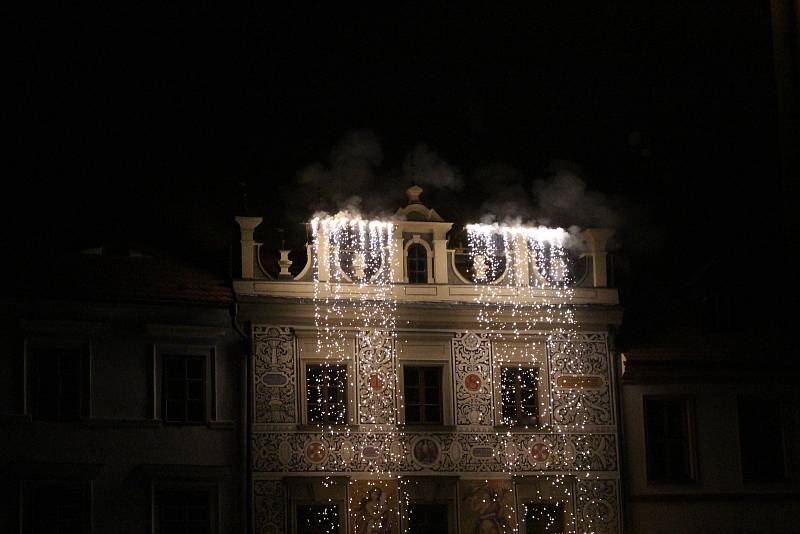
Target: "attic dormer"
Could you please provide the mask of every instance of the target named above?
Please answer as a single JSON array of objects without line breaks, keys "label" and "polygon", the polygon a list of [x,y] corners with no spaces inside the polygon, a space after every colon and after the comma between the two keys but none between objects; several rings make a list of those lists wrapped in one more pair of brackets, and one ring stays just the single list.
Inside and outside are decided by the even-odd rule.
[{"label": "attic dormer", "polygon": [[424,205],[420,199],[423,189],[415,184],[406,190],[408,204],[394,213],[395,237],[396,252],[402,252],[403,261],[395,265],[394,279],[399,282],[418,284],[444,284],[448,283],[447,234],[454,224],[446,221],[433,209]]}]

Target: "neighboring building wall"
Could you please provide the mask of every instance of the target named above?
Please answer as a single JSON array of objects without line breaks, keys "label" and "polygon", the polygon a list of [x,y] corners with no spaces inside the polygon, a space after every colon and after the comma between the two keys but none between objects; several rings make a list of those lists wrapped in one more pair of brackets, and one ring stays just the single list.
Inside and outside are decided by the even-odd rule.
[{"label": "neighboring building wall", "polygon": [[[227,306],[122,304],[26,299],[19,298],[2,301],[2,358],[0,362],[0,404],[3,512],[0,516],[0,532],[20,532],[19,519],[27,517],[26,494],[28,488],[51,483],[84,485],[90,492],[89,522],[92,532],[149,533],[157,530],[156,500],[160,490],[171,489],[200,489],[209,493],[212,532],[244,531],[242,483],[247,474],[242,470],[241,368],[243,347],[241,337],[233,331]],[[32,416],[32,356],[42,344],[53,347],[72,344],[86,349],[85,400],[81,419],[73,421],[41,421]],[[197,424],[164,423],[162,411],[163,357],[169,354],[191,354],[205,362],[205,415]]]},{"label": "neighboring building wall", "polygon": [[[785,533],[797,531],[800,508],[800,473],[796,452],[800,451],[797,384],[790,376],[765,378],[761,370],[736,371],[736,360],[723,358],[709,366],[709,355],[687,358],[661,350],[656,356],[632,352],[627,354],[622,389],[622,406],[624,437],[624,466],[626,493],[626,531],[634,534],[685,533]],[[692,409],[690,428],[692,434],[695,480],[682,483],[648,482],[644,398],[684,399]],[[783,433],[786,468],[786,480],[771,482],[745,482],[741,454],[740,418],[748,416],[739,411],[740,399],[761,399],[755,412],[779,414]],[[772,454],[765,443],[764,454]]]}]

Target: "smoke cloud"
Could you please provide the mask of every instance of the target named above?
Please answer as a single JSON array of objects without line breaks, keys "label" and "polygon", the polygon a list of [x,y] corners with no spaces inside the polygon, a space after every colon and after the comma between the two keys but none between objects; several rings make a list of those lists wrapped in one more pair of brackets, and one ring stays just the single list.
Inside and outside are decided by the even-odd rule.
[{"label": "smoke cloud", "polygon": [[430,189],[457,191],[463,188],[463,179],[458,170],[427,145],[419,143],[407,153],[401,166],[384,165],[384,153],[377,135],[367,129],[348,133],[331,151],[326,161],[314,163],[303,168],[297,175],[297,182],[308,201],[306,205],[313,210],[344,211],[354,214],[367,214],[371,216],[387,215],[402,205],[403,191],[413,183],[425,187],[428,194]]}]

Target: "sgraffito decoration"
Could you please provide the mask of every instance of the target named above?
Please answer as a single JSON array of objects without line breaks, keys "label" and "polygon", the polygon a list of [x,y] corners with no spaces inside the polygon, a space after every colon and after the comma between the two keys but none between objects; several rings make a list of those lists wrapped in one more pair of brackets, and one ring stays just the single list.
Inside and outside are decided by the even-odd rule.
[{"label": "sgraffito decoration", "polygon": [[606,534],[617,533],[619,529],[617,482],[613,480],[589,480],[579,479],[577,483],[577,500],[579,532],[592,532],[598,534]]},{"label": "sgraffito decoration", "polygon": [[459,505],[461,532],[509,534],[516,531],[516,524],[514,510],[514,500],[513,487],[510,480],[459,480],[460,507]]},{"label": "sgraffito decoration", "polygon": [[286,501],[287,497],[286,490],[281,480],[255,480],[253,484],[253,488],[255,515],[254,519],[256,532],[267,534],[284,534],[286,530]]},{"label": "sgraffito decoration", "polygon": [[397,485],[395,480],[356,480],[349,487],[350,500],[349,504],[351,527],[351,532],[355,534],[394,534],[398,533],[397,510]]},{"label": "sgraffito decoration", "polygon": [[452,341],[454,360],[454,365],[456,408],[456,425],[474,425],[489,426],[493,424],[493,411],[491,377],[491,347],[488,335],[471,332],[456,335]]},{"label": "sgraffito decoration", "polygon": [[396,378],[393,344],[394,340],[390,334],[378,331],[360,332],[357,338],[357,352],[359,375],[358,389],[359,401],[359,420],[361,424],[395,424],[395,400]]},{"label": "sgraffito decoration", "polygon": [[548,344],[548,355],[550,363],[553,419],[556,425],[602,426],[613,425],[614,421],[610,389],[610,371],[606,335],[595,333],[574,333],[569,336],[555,334]]},{"label": "sgraffito decoration", "polygon": [[297,423],[296,398],[296,369],[295,362],[296,356],[294,335],[290,329],[276,326],[253,326],[253,337],[254,358],[253,367],[254,395],[254,422],[259,423]]},{"label": "sgraffito decoration", "polygon": [[615,471],[618,467],[614,434],[517,434],[509,436],[492,433],[449,433],[405,432],[400,435],[390,433],[368,432],[261,432],[253,436],[253,469],[258,472],[276,472],[365,473],[374,471],[374,466],[379,463],[388,471],[403,473],[422,472],[507,473],[510,466],[519,473],[539,473],[543,470],[571,472],[580,471]]}]

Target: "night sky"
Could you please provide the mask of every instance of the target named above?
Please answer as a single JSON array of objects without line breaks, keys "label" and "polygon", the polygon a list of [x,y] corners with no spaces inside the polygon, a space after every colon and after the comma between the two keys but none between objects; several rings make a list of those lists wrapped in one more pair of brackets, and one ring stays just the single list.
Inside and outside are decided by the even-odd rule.
[{"label": "night sky", "polygon": [[[280,242],[276,227],[285,228],[290,247],[302,245],[302,220],[326,203],[325,193],[298,186],[298,172],[317,161],[326,166],[331,150],[351,132],[367,130],[380,140],[383,155],[376,183],[390,207],[401,206],[408,183],[401,170],[407,153],[422,142],[459,173],[463,186],[457,191],[428,188],[422,198],[445,217],[461,223],[480,217],[499,189],[523,192],[525,204],[535,207],[534,184],[567,167],[586,182],[591,197],[608,204],[618,218],[617,278],[626,308],[637,312],[686,289],[688,277],[768,235],[767,248],[780,249],[780,182],[768,2],[733,1],[722,7],[714,2],[557,3],[527,2],[511,7],[432,6],[427,3],[396,3],[388,8],[345,8],[335,2],[278,8],[264,1],[245,8],[203,6],[70,9],[32,13],[20,18],[12,65],[10,111],[17,133],[11,147],[14,216],[6,226],[20,267],[38,254],[57,254],[118,240],[184,257],[225,273],[231,243],[238,241],[232,216],[245,212],[266,217],[260,238],[273,247]],[[649,319],[636,312],[628,324],[645,331]]]}]

